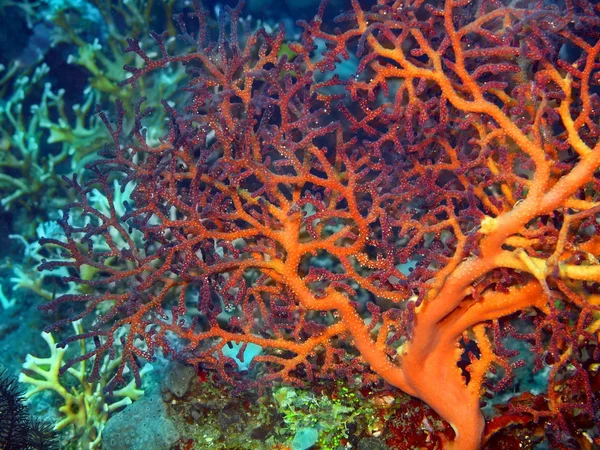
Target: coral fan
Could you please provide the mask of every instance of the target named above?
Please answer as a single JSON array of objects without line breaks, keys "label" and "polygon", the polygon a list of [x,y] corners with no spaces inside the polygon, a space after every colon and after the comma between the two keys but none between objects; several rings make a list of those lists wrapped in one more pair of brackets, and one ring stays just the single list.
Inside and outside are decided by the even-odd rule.
[{"label": "coral fan", "polygon": [[[186,64],[189,81],[179,96],[161,103],[170,118],[168,132],[157,142],[146,138],[145,119],[154,111],[137,102],[132,130],[124,134],[124,107],[119,103],[116,125],[100,113],[115,143],[88,167],[94,177],[89,181],[66,180],[80,195],[61,219],[66,238],[44,240],[63,249],[68,260],[43,262],[42,268],[67,267],[73,274],[65,279],[87,285],[92,293],[64,295],[42,307],[51,312],[64,303],[81,307],[54,327],[92,315],[96,320],[86,331],[63,342],[90,338],[95,347],[62,368],[63,372],[82,359],[94,359],[93,376],[98,374],[103,355],[113,352],[116,335],[122,336],[122,362],[109,388],[123,382],[126,366],[138,378],[140,365],[158,350],[217,370],[224,379],[259,383],[277,379],[296,384],[319,377],[341,377],[366,384],[380,378],[431,405],[456,431],[447,448],[474,449],[480,445],[484,423],[479,400],[505,388],[513,377],[516,353],[505,347],[508,338],[524,340],[535,353],[535,370],[550,366],[545,409],[522,408],[528,414],[551,417],[552,426],[566,436],[576,433],[567,423],[573,414],[593,416],[595,393],[589,380],[599,360],[598,168],[600,164],[600,102],[597,93],[600,8],[585,0],[567,0],[563,9],[540,1],[458,0],[439,2],[381,0],[368,12],[353,0],[351,11],[336,18],[340,28],[330,29],[324,20],[325,2],[310,23],[302,22],[303,39],[283,50],[284,32],[239,32],[241,5],[221,17],[215,41],[199,2],[188,16],[176,16],[185,49],[175,53],[165,34],[152,33],[159,51],[157,57],[130,38],[127,50],[140,56],[142,67],[125,66],[130,75],[122,84],[136,88],[147,74],[177,63]],[[121,215],[110,188],[114,179],[133,191]],[[246,376],[237,369],[250,343],[261,348],[248,367],[260,376]],[[336,75],[339,63],[353,55],[361,59],[355,73],[348,79]],[[103,213],[89,204],[93,188],[105,191],[111,208]],[[223,350],[241,343],[236,360]],[[91,267],[97,274],[91,280],[78,275]],[[198,22],[198,32],[190,32],[192,20]]]}]

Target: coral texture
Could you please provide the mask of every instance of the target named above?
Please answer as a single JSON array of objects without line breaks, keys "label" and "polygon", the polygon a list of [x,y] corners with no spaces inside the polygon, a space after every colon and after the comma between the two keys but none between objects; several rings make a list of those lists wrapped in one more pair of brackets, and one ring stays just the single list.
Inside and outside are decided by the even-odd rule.
[{"label": "coral texture", "polygon": [[[152,34],[159,51],[147,50],[130,38],[127,50],[140,56],[141,67],[125,66],[130,75],[122,84],[136,88],[149,73],[184,63],[189,78],[179,95],[161,102],[169,118],[168,131],[159,141],[147,139],[144,121],[154,109],[135,104],[136,121],[126,133],[122,103],[114,125],[101,113],[115,143],[88,167],[93,176],[82,183],[75,177],[66,180],[80,195],[61,218],[66,238],[43,241],[63,249],[65,260],[43,262],[42,269],[67,267],[73,274],[65,279],[87,285],[90,293],[63,295],[42,307],[53,312],[65,303],[78,309],[54,327],[92,315],[94,324],[64,343],[85,339],[94,343],[87,353],[62,367],[63,372],[82,359],[94,359],[93,376],[98,374],[103,355],[113,353],[118,334],[123,358],[109,389],[125,381],[126,368],[137,378],[144,360],[151,360],[157,350],[215,370],[231,382],[262,383],[275,379],[297,384],[319,377],[341,377],[367,384],[380,378],[431,405],[456,431],[447,448],[478,449],[484,426],[479,400],[507,387],[521,362],[505,344],[510,339],[523,339],[535,355],[535,370],[549,366],[547,401],[542,410],[521,408],[530,415],[550,417],[553,428],[567,436],[576,432],[568,426],[574,413],[592,418],[596,394],[589,379],[598,370],[600,319],[599,211],[600,121],[599,7],[585,0],[566,0],[563,8],[540,1],[462,0],[381,0],[368,12],[355,0],[350,11],[336,18],[338,29],[327,25],[323,3],[297,43],[284,43],[284,32],[242,31],[241,5],[221,16],[216,34],[198,2],[191,14],[177,16],[181,48],[176,49],[166,34]],[[249,343],[260,347],[245,374],[223,348],[241,344],[237,357],[241,361]],[[111,185],[116,178],[123,189],[134,187],[121,215]],[[111,208],[103,213],[89,204],[95,187],[105,192]],[[341,61],[355,58],[358,63],[351,77],[340,76]],[[95,277],[78,276],[92,267]]]}]

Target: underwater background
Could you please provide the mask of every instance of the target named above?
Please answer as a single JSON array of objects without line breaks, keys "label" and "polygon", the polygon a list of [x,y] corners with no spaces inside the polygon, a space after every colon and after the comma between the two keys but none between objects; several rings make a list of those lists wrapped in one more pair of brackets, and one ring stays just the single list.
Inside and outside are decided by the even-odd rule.
[{"label": "underwater background", "polygon": [[[226,2],[167,0],[0,0],[0,369],[0,448],[140,450],[199,449],[449,449],[456,430],[431,407],[382,380],[349,343],[333,331],[305,356],[308,364],[279,370],[299,343],[325,335],[339,317],[328,312],[309,314],[275,283],[264,281],[271,267],[258,274],[247,269],[214,279],[194,274],[190,254],[213,266],[260,253],[266,265],[283,250],[268,239],[252,241],[239,219],[228,216],[230,203],[221,184],[248,190],[238,197],[252,205],[245,220],[263,220],[268,203],[286,202],[276,196],[294,198],[293,189],[273,187],[233,165],[222,168],[214,176],[216,188],[194,198],[195,177],[186,175],[191,161],[204,168],[216,164],[214,152],[202,152],[221,138],[218,132],[202,130],[192,137],[183,130],[203,122],[195,108],[228,90],[219,88],[220,76],[194,71],[194,61],[174,58],[145,71],[160,54],[157,41],[179,56],[193,51],[199,21],[206,26],[206,62],[219,59],[228,80],[238,77],[249,59],[276,58],[248,71],[260,93],[255,112],[257,119],[242,126],[255,130],[256,140],[230,140],[231,147],[265,153],[266,165],[285,181],[284,156],[269,153],[286,114],[269,110],[270,103],[290,92],[289,102],[299,124],[289,125],[289,146],[312,138],[330,163],[335,157],[325,149],[343,146],[333,123],[339,121],[358,142],[387,133],[397,116],[382,107],[380,120],[369,115],[401,86],[401,82],[388,82],[391,94],[359,86],[347,100],[353,82],[371,83],[361,37],[355,35],[351,52],[335,59],[327,53],[344,52],[327,39],[358,4],[377,23],[390,7],[423,21],[446,1],[331,0],[326,4],[312,0]],[[498,387],[481,401],[487,424],[481,449],[600,449],[598,301],[587,310],[579,302],[569,316],[573,330],[583,335],[576,359],[552,387],[571,396],[559,414],[548,405],[548,377],[557,361],[534,346],[535,330],[525,324],[527,318],[511,311],[506,326],[497,320],[489,329],[506,364],[486,376]],[[176,223],[169,231],[135,209],[146,199],[163,198],[177,205],[168,188],[178,180],[182,201],[190,197],[213,215],[205,230],[216,233],[213,244],[198,244],[189,255],[173,254],[173,279],[184,279],[191,286],[165,296],[165,311],[148,310],[148,319],[140,318],[138,344],[127,341],[135,324],[96,333],[92,324],[134,314],[152,303],[161,286],[121,303],[118,294],[155,278],[144,273],[114,276],[133,268],[130,244],[162,258],[177,236],[197,232],[193,225],[177,223],[184,216],[166,209],[162,221]],[[398,324],[389,337],[391,362],[407,340],[400,328],[409,329],[415,309],[411,305],[392,314],[394,297],[342,278],[340,257],[330,251],[316,251],[300,263],[304,279],[320,300],[330,289],[354,299],[361,316]],[[547,26],[547,47],[557,47],[555,58],[573,62],[572,49],[549,35],[567,28],[597,30],[585,36],[591,46],[600,34],[600,14],[594,2],[575,1],[583,25],[556,25],[535,9],[564,12],[571,2],[456,1],[458,21],[468,21],[499,7],[530,8],[515,34]],[[454,243],[439,232],[409,257],[401,254],[391,269],[399,272],[389,288],[416,298],[436,261],[442,261]],[[371,174],[358,179],[363,203],[400,184],[381,164],[401,171],[406,158],[388,156],[395,147],[411,148],[403,139],[414,131],[403,124],[398,135],[366,157]],[[346,225],[346,215],[321,212],[333,187],[314,188],[287,214],[319,215],[324,224],[302,229],[307,236],[329,238]],[[207,126],[228,130],[245,98],[241,87],[230,113],[221,104]],[[426,100],[412,111],[415,126],[443,133],[424,116],[442,114]],[[474,230],[485,207],[465,195],[460,216]],[[494,275],[493,288],[504,291],[527,282],[518,270]],[[395,204],[407,204],[425,222],[430,206],[415,193],[399,196]],[[463,369],[484,353],[470,344],[466,330],[459,344],[466,349],[455,363]],[[190,157],[166,161],[158,149],[168,140],[173,148],[195,145]],[[274,349],[250,339],[235,341],[235,333],[295,343]],[[379,262],[390,249],[374,243],[364,254]],[[218,325],[228,334],[196,338],[190,330],[200,325],[207,334]],[[251,311],[249,298],[262,290],[271,300]],[[499,83],[514,70],[500,65],[487,82]],[[591,123],[598,119],[597,75],[594,79]],[[596,209],[598,173],[586,190]],[[328,172],[323,161],[305,173],[306,179]],[[377,218],[375,235],[385,242],[387,222]],[[103,229],[101,217],[124,217],[122,230],[113,222]],[[594,231],[580,232],[581,241],[597,234],[597,211],[592,212]],[[532,75],[539,69],[523,59],[514,64]],[[340,193],[332,210],[344,210],[351,202]],[[438,23],[430,34],[438,45],[444,35]],[[341,172],[352,165],[349,159],[330,164]],[[136,147],[117,170],[112,162]],[[417,96],[431,88],[415,81]],[[469,127],[467,123],[453,127],[453,137]],[[584,292],[596,300],[597,282]],[[276,219],[264,219],[266,228],[277,229]],[[237,60],[250,41],[257,47]],[[497,179],[480,181],[492,192]],[[170,324],[160,331],[149,331],[157,322]],[[203,338],[219,342],[201,350]],[[391,220],[391,235],[403,227]],[[161,171],[182,175],[175,182]],[[165,181],[159,188],[150,179],[154,176]],[[444,163],[421,155],[426,164]],[[585,396],[570,384],[585,385]],[[447,190],[454,177],[444,173]],[[583,309],[589,317],[576,326]],[[499,380],[510,372],[511,385]],[[395,249],[408,245],[398,237]],[[376,23],[370,33],[384,33]],[[299,79],[310,95],[298,90]],[[600,72],[598,56],[592,73]],[[444,96],[432,88],[431,98]],[[370,307],[373,297],[385,299]],[[425,66],[425,56],[413,54]],[[275,326],[263,317],[272,314]],[[139,144],[142,136],[152,145]]]}]

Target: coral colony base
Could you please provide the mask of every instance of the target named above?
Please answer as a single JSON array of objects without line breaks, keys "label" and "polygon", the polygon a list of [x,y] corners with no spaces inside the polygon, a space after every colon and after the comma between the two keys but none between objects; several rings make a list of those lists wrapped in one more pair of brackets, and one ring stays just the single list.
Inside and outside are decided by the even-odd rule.
[{"label": "coral colony base", "polygon": [[[599,444],[597,433],[572,426],[579,420],[597,421],[600,318],[600,178],[600,7],[588,0],[566,0],[558,4],[528,0],[380,0],[369,9],[353,0],[350,10],[327,22],[324,1],[310,22],[298,22],[303,31],[298,42],[286,42],[284,29],[248,31],[240,19],[243,5],[224,10],[215,29],[198,1],[189,15],[178,14],[179,43],[153,32],[154,47],[129,38],[126,51],[136,55],[121,86],[131,98],[157,70],[167,78],[183,64],[187,73],[176,94],[148,107],[144,98],[118,103],[116,116],[99,113],[113,139],[81,180],[77,175],[65,179],[78,196],[59,221],[65,235],[40,242],[55,256],[42,262],[40,270],[69,270],[63,281],[84,287],[43,304],[43,311],[71,310],[51,331],[75,322],[78,333],[62,342],[87,341],[82,354],[61,366],[61,374],[89,359],[92,380],[100,378],[106,356],[119,355],[107,392],[140,378],[141,367],[160,353],[195,366],[239,387],[264,387],[274,380],[305,387],[330,378],[365,387],[382,380],[431,406],[454,430],[443,438],[444,449],[473,450],[483,445],[484,419],[480,406],[509,387],[519,366],[548,373],[544,402],[512,404],[513,416],[544,419],[554,434],[588,448]],[[168,131],[160,138],[145,125],[157,107],[168,117]],[[108,200],[101,209],[93,200],[100,191]],[[350,74],[341,70],[352,58],[358,62]],[[135,119],[128,125],[125,111],[134,109]],[[513,349],[522,340],[523,355]]]}]

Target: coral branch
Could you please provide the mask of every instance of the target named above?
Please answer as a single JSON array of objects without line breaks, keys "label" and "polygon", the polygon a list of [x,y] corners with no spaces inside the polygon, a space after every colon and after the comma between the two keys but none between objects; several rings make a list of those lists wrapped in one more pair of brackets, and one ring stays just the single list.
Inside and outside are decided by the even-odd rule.
[{"label": "coral branch", "polygon": [[[147,139],[143,123],[154,110],[135,105],[136,119],[129,134],[124,133],[124,107],[119,103],[116,126],[101,112],[115,145],[87,167],[94,177],[81,185],[76,178],[66,180],[80,196],[60,221],[67,239],[45,241],[63,249],[69,260],[44,262],[41,268],[67,267],[75,280],[89,288],[89,294],[60,296],[42,308],[51,312],[68,302],[79,309],[56,326],[94,315],[92,328],[66,341],[91,338],[95,347],[74,362],[95,358],[95,375],[103,355],[112,353],[116,335],[122,336],[123,358],[109,389],[125,382],[125,366],[137,377],[143,360],[151,360],[156,350],[217,370],[223,378],[238,384],[280,379],[297,384],[316,378],[341,377],[364,384],[380,378],[431,405],[457,434],[447,448],[478,449],[484,425],[480,400],[507,387],[518,364],[502,340],[521,338],[536,354],[536,368],[550,366],[547,416],[555,428],[568,433],[567,408],[576,407],[591,418],[593,394],[586,370],[599,356],[600,282],[598,258],[600,137],[598,7],[584,0],[568,0],[564,9],[537,1],[470,0],[437,2],[382,0],[368,12],[355,0],[351,11],[336,18],[339,29],[327,28],[324,2],[312,22],[302,22],[302,42],[288,44],[293,56],[283,50],[285,31],[239,33],[241,5],[221,16],[215,42],[199,1],[190,16],[200,28],[193,34],[182,15],[176,19],[187,52],[175,53],[165,34],[152,34],[158,48],[158,57],[131,38],[127,50],[141,57],[141,67],[126,66],[129,76],[121,85],[135,87],[148,74],[172,64],[186,64],[189,79],[178,105],[163,101],[169,129],[158,143]],[[225,349],[241,345],[236,360],[243,359],[249,344],[261,347],[245,375]],[[358,61],[354,75],[344,80],[336,71],[339,63],[353,56]],[[95,186],[107,193],[108,211],[94,209],[90,197]],[[132,195],[118,204],[110,184],[115,180]],[[81,272],[91,266],[97,275],[86,279]]]}]

